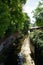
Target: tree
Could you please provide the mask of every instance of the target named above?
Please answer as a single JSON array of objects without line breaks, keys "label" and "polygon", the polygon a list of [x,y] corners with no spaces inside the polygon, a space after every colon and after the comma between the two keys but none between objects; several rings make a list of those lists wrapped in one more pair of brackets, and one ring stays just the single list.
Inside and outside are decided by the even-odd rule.
[{"label": "tree", "polygon": [[26,0],[0,0],[0,14],[1,12],[0,17],[0,37],[3,37],[7,31],[8,34],[12,34],[17,31],[21,31],[23,28],[25,22],[25,18],[22,11],[22,4],[25,4]]},{"label": "tree", "polygon": [[41,2],[39,2],[37,7],[34,12],[34,17],[36,20],[36,24],[39,26],[43,26],[43,1]]},{"label": "tree", "polygon": [[29,27],[30,23],[30,17],[26,15],[28,14],[26,13],[24,13],[24,21],[25,19],[23,30],[24,34],[28,34]]},{"label": "tree", "polygon": [[7,7],[5,3],[4,5],[1,1],[0,4],[0,37],[3,37],[4,34],[8,26],[9,26],[10,20],[9,8],[8,5]]}]

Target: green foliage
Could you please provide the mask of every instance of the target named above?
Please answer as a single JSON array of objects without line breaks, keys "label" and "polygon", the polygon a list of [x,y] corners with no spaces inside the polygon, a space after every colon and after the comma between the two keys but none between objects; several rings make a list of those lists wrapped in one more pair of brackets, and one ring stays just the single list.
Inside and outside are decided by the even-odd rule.
[{"label": "green foliage", "polygon": [[25,4],[26,2],[26,0],[20,0],[20,2]]},{"label": "green foliage", "polygon": [[43,26],[43,2],[39,2],[37,7],[34,12],[34,16],[36,20],[36,24],[39,26]]},{"label": "green foliage", "polygon": [[41,44],[43,41],[43,31],[37,30],[38,31],[34,31],[30,34],[30,38],[33,40],[34,44],[36,40],[37,41],[36,45],[37,43],[38,45],[38,41],[41,46],[40,42]]},{"label": "green foliage", "polygon": [[30,22],[30,18],[28,17],[26,13],[24,13],[24,21],[25,19],[23,30],[24,34],[27,34],[28,32]]},{"label": "green foliage", "polygon": [[[43,31],[38,30],[37,32],[37,30],[35,31],[30,34],[30,37],[31,41],[30,39],[31,43],[35,46],[35,59],[36,65],[38,64],[39,65],[43,65],[43,61],[42,63],[43,57]],[[31,35],[32,35],[32,36],[31,37]]]},{"label": "green foliage", "polygon": [[[17,31],[21,31],[23,29],[25,21],[26,18],[29,18],[27,17],[25,17],[23,12],[22,11],[22,4],[25,4],[26,0],[0,0],[0,37],[3,37],[6,32],[9,34],[10,33],[11,34]],[[27,14],[25,15],[27,16]]]},{"label": "green foliage", "polygon": [[6,30],[9,25],[10,21],[10,17],[8,5],[7,7],[5,3],[4,5],[1,1],[0,3],[0,36],[1,38],[4,34]]}]

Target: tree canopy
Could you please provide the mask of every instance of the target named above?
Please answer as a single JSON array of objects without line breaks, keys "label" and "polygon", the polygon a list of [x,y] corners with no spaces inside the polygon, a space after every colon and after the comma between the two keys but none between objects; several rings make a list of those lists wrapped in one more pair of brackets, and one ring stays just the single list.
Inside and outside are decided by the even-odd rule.
[{"label": "tree canopy", "polygon": [[[22,30],[24,26],[25,20],[27,17],[24,16],[24,12],[23,14],[22,9],[23,4],[25,4],[26,0],[0,0],[0,37],[3,37],[6,32],[6,31],[10,33],[14,33],[14,32]],[[27,14],[25,15],[27,16]],[[29,22],[29,21],[28,20],[28,22]]]},{"label": "tree canopy", "polygon": [[41,2],[40,0],[37,7],[34,11],[34,17],[36,20],[36,25],[41,26],[43,26],[43,1]]}]

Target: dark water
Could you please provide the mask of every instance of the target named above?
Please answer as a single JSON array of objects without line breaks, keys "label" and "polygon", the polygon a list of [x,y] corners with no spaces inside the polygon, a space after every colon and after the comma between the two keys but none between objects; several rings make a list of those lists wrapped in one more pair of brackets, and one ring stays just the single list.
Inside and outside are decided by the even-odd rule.
[{"label": "dark water", "polygon": [[4,60],[4,64],[2,65],[23,65],[22,59],[23,61],[22,55],[18,54],[18,56],[16,52],[15,54],[15,48],[13,46],[7,51],[10,51],[6,54],[8,54],[6,59]]},{"label": "dark water", "polygon": [[18,56],[18,65],[23,65],[23,57],[21,53],[19,53]]},{"label": "dark water", "polygon": [[4,61],[4,65],[18,65],[17,58],[17,54],[15,54],[14,49],[14,47],[12,47],[11,49],[10,47],[6,60]]}]

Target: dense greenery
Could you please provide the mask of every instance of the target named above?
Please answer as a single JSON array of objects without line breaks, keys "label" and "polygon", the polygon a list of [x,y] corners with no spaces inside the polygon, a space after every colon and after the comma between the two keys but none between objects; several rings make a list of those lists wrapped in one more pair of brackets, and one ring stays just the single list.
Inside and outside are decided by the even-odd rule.
[{"label": "dense greenery", "polygon": [[[3,38],[5,35],[8,35],[8,36],[16,32],[18,33],[18,32],[23,32],[23,34],[27,34],[28,33],[29,25],[30,24],[30,18],[27,15],[27,14],[22,12],[22,6],[23,6],[23,4],[25,4],[26,0],[0,0],[0,38]],[[36,30],[30,33],[30,40],[33,44],[35,46],[35,58],[36,58],[36,60],[35,59],[36,63],[40,64],[40,65],[42,65],[42,64],[40,64],[40,62],[42,63],[42,58],[43,58],[43,31],[40,30]],[[37,26],[43,26],[43,2],[39,2],[39,4],[38,5],[37,8],[34,10],[34,18],[36,19],[36,22],[35,23]],[[7,49],[7,51],[4,51],[4,53],[2,55],[0,54],[0,62],[4,62],[4,60],[6,60],[6,57],[7,57],[6,54],[8,54],[9,57],[11,54],[9,54],[10,51],[12,53],[14,54],[12,56],[14,56],[15,53],[14,53],[14,49],[10,46],[9,49]],[[15,43],[18,43],[18,39],[17,38]],[[13,51],[11,51],[11,49],[13,49]],[[35,26],[35,25],[34,26]],[[15,48],[15,47],[14,47]],[[16,47],[17,48],[17,47]],[[9,49],[10,49],[10,50]],[[9,50],[9,51],[8,50]],[[8,52],[8,53],[7,52]],[[5,57],[6,56],[6,57]],[[12,57],[11,58],[12,58]]]},{"label": "dense greenery", "polygon": [[34,11],[34,17],[36,20],[36,25],[41,26],[43,26],[43,1],[41,2],[39,2],[37,7]]},{"label": "dense greenery", "polygon": [[35,46],[35,59],[36,65],[38,64],[39,65],[43,65],[42,58],[43,60],[43,31],[37,30],[35,31],[33,31],[30,35],[30,39],[31,43]]},{"label": "dense greenery", "polygon": [[[27,17],[27,14],[23,13],[22,10],[22,5],[23,7],[22,3],[23,4],[27,1],[25,0],[0,0],[0,14],[1,12],[0,17],[0,37],[3,37],[6,32],[9,34],[11,34],[17,31],[21,31],[23,29],[25,21]],[[29,22],[29,21],[28,20],[28,22]]]},{"label": "dense greenery", "polygon": [[[30,33],[30,39],[31,43],[35,46],[35,61],[36,65],[43,65],[43,30],[36,30],[38,29],[34,30],[34,31]],[[34,11],[34,16],[33,16],[35,19],[36,20],[34,24],[36,24],[33,26],[43,27],[43,1],[40,1],[38,4],[38,5]],[[41,29],[41,28],[40,27],[40,29]]]},{"label": "dense greenery", "polygon": [[31,36],[30,37],[34,43],[33,42],[34,46],[36,46],[36,47],[41,49],[41,46],[43,49],[43,31],[38,30],[36,31],[32,31],[34,32],[30,33]]},{"label": "dense greenery", "polygon": [[0,37],[4,35],[5,31],[6,30],[10,23],[10,18],[9,7],[5,5],[7,4],[3,4],[1,1],[0,4]]}]

